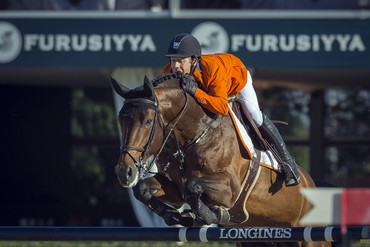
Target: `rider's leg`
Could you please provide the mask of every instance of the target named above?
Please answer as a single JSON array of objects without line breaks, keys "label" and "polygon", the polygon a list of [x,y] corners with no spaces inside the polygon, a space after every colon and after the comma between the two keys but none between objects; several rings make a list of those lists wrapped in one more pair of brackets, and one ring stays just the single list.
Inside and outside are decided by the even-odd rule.
[{"label": "rider's leg", "polygon": [[261,126],[263,122],[263,118],[262,113],[260,109],[256,93],[255,92],[253,85],[253,80],[248,70],[247,84],[240,92],[239,90],[238,97],[239,99],[242,103],[243,110],[245,111],[247,110],[249,114],[254,121],[258,128],[259,127]]},{"label": "rider's leg", "polygon": [[264,138],[272,145],[279,155],[283,162],[282,166],[283,166],[286,176],[285,182],[286,186],[292,186],[296,185],[300,183],[299,179],[300,175],[297,165],[294,159],[290,154],[279,132],[273,123],[263,113],[263,123],[259,129]]},{"label": "rider's leg", "polygon": [[255,91],[253,87],[253,81],[248,70],[248,78],[246,86],[239,92],[238,96],[242,103],[243,111],[248,111],[252,118],[255,123],[259,129],[262,135],[275,149],[283,162],[283,167],[285,171],[286,178],[285,182],[287,186],[291,186],[299,184],[299,178],[300,176],[297,165],[294,159],[290,154],[286,146],[284,141],[278,131],[274,125],[260,110],[257,97]]}]

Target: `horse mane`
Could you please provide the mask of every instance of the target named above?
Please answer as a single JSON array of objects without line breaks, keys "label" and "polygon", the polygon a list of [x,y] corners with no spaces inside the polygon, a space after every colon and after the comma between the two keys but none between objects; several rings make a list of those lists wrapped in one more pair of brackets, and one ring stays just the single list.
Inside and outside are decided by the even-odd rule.
[{"label": "horse mane", "polygon": [[156,87],[162,83],[169,80],[174,79],[179,79],[181,78],[181,74],[179,73],[165,73],[167,74],[162,74],[160,75],[156,78],[151,81],[151,82],[154,88],[155,87]]}]

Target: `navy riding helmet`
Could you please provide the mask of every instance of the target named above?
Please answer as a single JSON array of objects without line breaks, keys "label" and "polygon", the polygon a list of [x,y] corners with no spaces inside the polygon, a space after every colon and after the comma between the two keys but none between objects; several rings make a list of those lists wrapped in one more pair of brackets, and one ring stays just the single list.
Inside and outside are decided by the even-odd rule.
[{"label": "navy riding helmet", "polygon": [[196,58],[200,58],[201,56],[201,47],[199,42],[193,35],[185,33],[181,33],[174,36],[172,40],[171,40],[169,44],[168,49],[166,56],[171,57],[191,57],[195,56]]}]

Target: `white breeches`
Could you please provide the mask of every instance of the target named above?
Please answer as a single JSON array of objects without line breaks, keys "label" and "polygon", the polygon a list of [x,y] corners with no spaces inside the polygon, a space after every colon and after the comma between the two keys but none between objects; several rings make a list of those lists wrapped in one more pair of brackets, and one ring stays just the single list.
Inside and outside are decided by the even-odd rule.
[{"label": "white breeches", "polygon": [[237,97],[239,98],[242,103],[243,111],[247,110],[257,126],[257,128],[261,126],[263,122],[263,118],[262,113],[259,106],[257,96],[254,89],[253,84],[252,78],[248,70],[247,85],[239,92]]}]

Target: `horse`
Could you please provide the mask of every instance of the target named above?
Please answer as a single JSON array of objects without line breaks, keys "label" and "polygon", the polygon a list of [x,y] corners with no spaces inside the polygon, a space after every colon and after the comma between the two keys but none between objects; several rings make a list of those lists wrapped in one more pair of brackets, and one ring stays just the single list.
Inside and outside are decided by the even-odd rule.
[{"label": "horse", "polygon": [[[299,191],[301,188],[315,187],[315,183],[305,170],[299,167],[301,184],[287,188],[284,183],[284,177],[280,172],[258,165],[259,176],[248,196],[248,200],[241,204],[247,216],[242,220],[234,219],[231,211],[241,196],[243,189],[243,183],[253,164],[253,159],[245,150],[235,130],[231,117],[214,114],[199,105],[197,101],[183,90],[180,84],[182,75],[174,74],[165,74],[151,81],[145,76],[143,85],[132,90],[111,77],[112,88],[126,100],[118,116],[122,137],[122,143],[119,160],[114,170],[122,187],[133,188],[135,197],[164,219],[168,225],[182,225],[187,227],[216,224],[228,227],[269,227],[298,226],[301,218],[312,206]],[[328,242],[304,242],[301,243],[274,243],[273,246],[331,246]],[[151,176],[147,176],[153,165],[157,166],[158,172]],[[253,243],[253,246],[271,246],[272,243]],[[186,204],[191,208],[186,210],[178,210]],[[241,246],[249,246],[250,243],[240,243]]]}]

